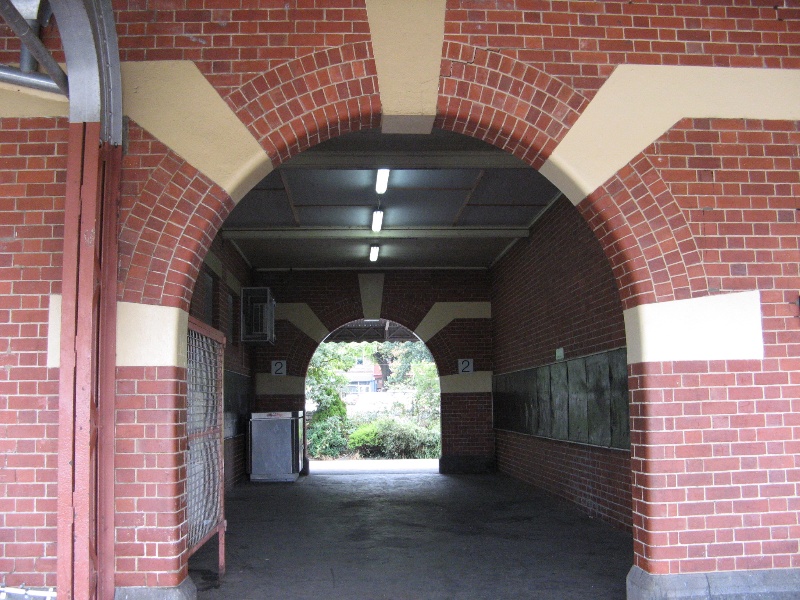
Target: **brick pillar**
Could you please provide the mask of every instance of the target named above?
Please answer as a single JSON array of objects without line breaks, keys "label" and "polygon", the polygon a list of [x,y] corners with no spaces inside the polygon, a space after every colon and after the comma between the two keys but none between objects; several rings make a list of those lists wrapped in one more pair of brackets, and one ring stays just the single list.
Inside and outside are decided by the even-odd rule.
[{"label": "brick pillar", "polygon": [[187,379],[186,348],[188,313],[177,308],[119,302],[118,309],[117,376],[115,470],[116,597],[128,600],[166,598],[179,600],[195,598],[196,592],[188,573],[186,493],[187,473]]},{"label": "brick pillar", "polygon": [[440,460],[440,473],[478,473],[494,470],[494,435],[492,415],[492,394],[488,392],[462,393],[443,393],[441,395],[441,426],[442,454]]},{"label": "brick pillar", "polygon": [[121,367],[117,369],[116,454],[116,587],[177,587],[187,576],[186,527],[186,369],[178,367]]}]

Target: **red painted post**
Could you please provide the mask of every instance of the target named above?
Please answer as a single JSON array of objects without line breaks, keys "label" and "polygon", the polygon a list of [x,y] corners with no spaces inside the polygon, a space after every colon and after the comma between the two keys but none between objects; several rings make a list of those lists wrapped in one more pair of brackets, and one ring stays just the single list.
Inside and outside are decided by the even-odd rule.
[{"label": "red painted post", "polygon": [[[106,551],[108,530],[101,543],[98,534],[98,476],[111,491],[111,533],[113,537],[113,458],[103,460],[103,472],[99,472],[98,457],[98,393],[100,385],[111,406],[109,429],[107,410],[103,414],[105,428],[102,441],[106,452],[113,452],[113,378],[115,337],[107,331],[115,327],[115,308],[108,305],[116,302],[116,283],[106,287],[108,299],[103,304],[105,322],[102,345],[105,358],[100,366],[100,315],[102,248],[116,244],[116,203],[108,209],[105,221],[102,217],[104,193],[99,123],[70,123],[65,208],[64,257],[62,277],[62,316],[61,361],[59,388],[58,523],[57,591],[59,598],[87,600],[97,597],[98,547]],[[120,160],[112,160],[107,184],[118,187]],[[116,276],[115,248],[106,263]],[[104,510],[108,511],[109,499],[104,495]],[[112,276],[104,271],[103,276],[109,280]]]},{"label": "red painted post", "polygon": [[122,161],[122,146],[113,147],[105,143],[102,153],[105,160],[103,190],[101,284],[99,336],[98,475],[98,563],[98,599],[113,598],[115,583],[115,500],[114,485],[116,370],[117,271],[118,253],[117,225]]},{"label": "red painted post", "polygon": [[65,212],[64,245],[63,250],[61,336],[59,382],[59,434],[58,457],[57,594],[63,600],[71,600],[73,596],[73,568],[74,510],[73,501],[74,467],[75,361],[75,348],[74,343],[77,325],[77,286],[81,183],[82,179],[84,130],[83,123],[73,123],[69,126]]}]

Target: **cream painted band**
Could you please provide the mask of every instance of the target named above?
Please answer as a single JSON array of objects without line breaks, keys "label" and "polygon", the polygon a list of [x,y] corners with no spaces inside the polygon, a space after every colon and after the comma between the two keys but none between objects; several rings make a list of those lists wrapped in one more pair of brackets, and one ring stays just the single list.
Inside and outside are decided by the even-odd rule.
[{"label": "cream painted band", "polygon": [[662,362],[700,360],[763,360],[764,354],[760,297],[759,291],[747,291],[676,301],[641,305],[624,311],[624,318],[627,342],[628,364],[647,362]]},{"label": "cream painted band", "polygon": [[384,274],[359,274],[359,285],[363,311],[365,319],[379,319],[381,315],[381,311],[384,281]]},{"label": "cream painted band", "polygon": [[220,186],[237,202],[257,183],[272,170],[271,162],[257,141],[191,61],[146,61],[122,63],[123,99],[123,112]]},{"label": "cream painted band", "polygon": [[255,373],[255,391],[256,395],[305,395],[305,378],[297,376],[276,376],[269,373]]},{"label": "cream painted band", "polygon": [[487,319],[491,318],[491,303],[487,302],[436,302],[417,327],[414,332],[422,341],[426,342],[453,320],[458,319],[472,318]]},{"label": "cream painted band", "polygon": [[60,346],[61,330],[62,296],[59,294],[51,294],[49,298],[48,319],[47,361],[47,368],[56,368],[60,367]]},{"label": "cream painted band", "polygon": [[[172,366],[187,367],[187,347],[188,313],[177,308],[122,302],[117,303],[117,341],[116,362],[117,366]],[[61,319],[62,295],[50,295],[48,318],[47,363],[48,368],[58,368],[60,364]]]},{"label": "cream painted band", "polygon": [[628,65],[619,65],[542,167],[540,171],[576,205],[682,118],[711,118],[800,119],[800,70]]},{"label": "cream painted band", "polygon": [[440,393],[481,393],[492,392],[492,371],[476,371],[478,372],[451,375],[440,377]]},{"label": "cream painted band", "polygon": [[430,133],[436,113],[445,21],[445,0],[365,0],[377,72],[382,108],[382,133]]},{"label": "cream painted band", "polygon": [[178,308],[123,302],[117,302],[117,367],[136,366],[168,366],[187,367],[187,347],[188,313]]},{"label": "cream painted band", "polygon": [[330,332],[320,320],[307,303],[276,303],[275,319],[288,321],[317,342],[322,342]]},{"label": "cream painted band", "polygon": [[0,83],[0,117],[20,118],[31,117],[67,117],[69,113],[69,100],[64,96],[36,90],[6,83]]}]

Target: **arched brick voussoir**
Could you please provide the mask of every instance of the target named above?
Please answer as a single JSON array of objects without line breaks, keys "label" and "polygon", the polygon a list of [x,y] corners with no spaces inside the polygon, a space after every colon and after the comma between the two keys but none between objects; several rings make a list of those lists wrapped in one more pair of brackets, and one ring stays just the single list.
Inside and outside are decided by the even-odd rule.
[{"label": "arched brick voussoir", "polygon": [[227,103],[259,142],[276,166],[315,144],[346,133],[379,126],[381,106],[378,91],[377,73],[370,43],[363,42],[322,50],[288,62],[252,79],[226,98]]},{"label": "arched brick voussoir", "polygon": [[454,42],[445,42],[435,127],[475,137],[505,150],[535,168],[540,168],[589,102],[586,98],[566,85],[536,68],[501,54]]},{"label": "arched brick voussoir", "polygon": [[[454,42],[445,42],[436,126],[483,140],[511,153],[534,168],[540,168],[576,121],[589,102],[586,98],[568,86],[533,67],[505,55]],[[600,241],[611,263],[624,307],[629,308],[638,304],[686,298],[707,293],[707,282],[700,255],[685,218],[663,179],[645,154],[640,154],[601,187],[582,201],[578,207]]]},{"label": "arched brick voussoir", "polygon": [[234,205],[230,196],[219,186],[171,151],[167,151],[161,162],[152,172],[142,191],[129,210],[123,211],[120,229],[120,266],[118,276],[119,291],[118,299],[122,301],[178,307],[188,311],[194,284],[205,256],[214,237]]},{"label": "arched brick voussoir", "polygon": [[641,154],[580,203],[578,208],[600,242],[611,264],[624,308],[655,302],[684,299],[708,293],[708,285],[700,254],[685,217],[665,183],[645,154]]}]

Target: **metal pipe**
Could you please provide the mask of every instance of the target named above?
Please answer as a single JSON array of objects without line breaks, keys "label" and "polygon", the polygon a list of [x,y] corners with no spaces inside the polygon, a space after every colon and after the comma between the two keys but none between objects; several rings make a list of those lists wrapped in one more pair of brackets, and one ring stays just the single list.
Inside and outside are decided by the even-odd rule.
[{"label": "metal pipe", "polygon": [[[20,49],[20,70],[24,73],[28,73],[37,72],[38,68],[38,63],[28,48],[23,44]],[[37,36],[35,37],[40,38],[40,25],[37,20],[26,20],[32,31]]]},{"label": "metal pipe", "polygon": [[21,41],[50,76],[64,95],[69,95],[69,90],[67,76],[31,28],[27,21],[9,0],[0,0],[0,15]]},{"label": "metal pipe", "polygon": [[65,95],[56,83],[47,75],[34,72],[26,73],[14,68],[0,65],[0,82],[22,86],[61,95]]}]

